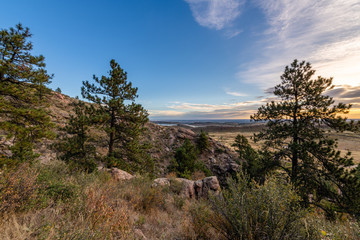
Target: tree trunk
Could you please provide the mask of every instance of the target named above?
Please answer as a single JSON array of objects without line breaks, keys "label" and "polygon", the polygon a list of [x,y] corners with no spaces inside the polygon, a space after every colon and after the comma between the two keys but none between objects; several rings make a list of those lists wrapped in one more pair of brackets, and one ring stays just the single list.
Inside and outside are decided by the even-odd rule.
[{"label": "tree trunk", "polygon": [[110,129],[111,129],[110,135],[109,146],[108,152],[108,156],[112,156],[113,154],[113,148],[115,136],[115,128],[114,130],[115,122],[115,114],[113,109],[111,112],[111,113]]},{"label": "tree trunk", "polygon": [[292,159],[292,165],[291,180],[293,183],[295,182],[297,178],[298,162],[298,122],[297,115],[299,106],[298,103],[298,96],[297,89],[295,86],[295,103],[293,117],[293,127],[294,131],[293,134],[293,140]]}]

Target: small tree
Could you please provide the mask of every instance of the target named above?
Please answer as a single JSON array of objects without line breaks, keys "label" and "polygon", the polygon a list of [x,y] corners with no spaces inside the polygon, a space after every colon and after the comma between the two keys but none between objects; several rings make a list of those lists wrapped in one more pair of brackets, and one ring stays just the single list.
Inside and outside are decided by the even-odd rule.
[{"label": "small tree", "polygon": [[198,137],[196,142],[198,150],[199,150],[201,154],[202,153],[207,150],[208,150],[208,149],[210,145],[209,141],[208,136],[202,129]]},{"label": "small tree", "polygon": [[51,130],[52,125],[48,115],[44,110],[42,106],[44,103],[43,98],[44,94],[48,92],[45,85],[50,83],[51,76],[46,73],[44,59],[43,55],[35,56],[31,55],[32,43],[28,40],[32,35],[28,28],[24,28],[20,23],[14,28],[8,30],[4,29],[0,31],[0,114],[1,118],[0,123],[0,128],[6,131],[7,137],[13,139],[13,144],[10,148],[12,155],[12,159],[23,161],[30,161],[38,156],[33,153],[33,144],[38,140],[45,137],[53,137]]},{"label": "small tree", "polygon": [[56,88],[55,92],[60,93],[62,93],[62,91],[59,86],[58,88]]},{"label": "small tree", "polygon": [[[316,79],[312,79],[315,72],[309,63],[294,61],[289,68],[287,65],[281,78],[283,82],[275,87],[274,94],[280,98],[278,102],[273,101],[259,108],[257,113],[250,117],[254,121],[267,121],[267,127],[255,136],[255,140],[264,140],[265,147],[273,161],[278,162],[280,168],[286,172],[303,197],[303,202],[309,205],[310,201],[309,197],[312,193],[311,203],[321,207],[330,213],[334,205],[338,211],[347,211],[344,205],[344,197],[348,195],[347,185],[349,174],[345,167],[354,165],[349,154],[342,155],[336,150],[337,142],[326,135],[326,127],[338,131],[343,131],[349,126],[345,118],[338,115],[348,113],[351,106],[341,103],[336,105],[331,97],[324,95],[325,91],[332,89],[332,78],[324,78],[320,76]],[[330,200],[328,201],[324,204],[324,199]]]},{"label": "small tree", "polygon": [[169,171],[174,172],[176,172],[180,177],[189,178],[190,178],[192,174],[196,171],[200,171],[204,172],[206,176],[209,176],[211,173],[209,169],[207,169],[205,165],[201,162],[197,160],[198,156],[198,150],[195,145],[191,143],[190,139],[185,139],[183,145],[176,150],[174,158],[169,167]]},{"label": "small tree", "polygon": [[235,149],[235,151],[239,154],[239,158],[242,159],[248,160],[251,159],[251,160],[255,159],[257,154],[255,150],[252,148],[247,139],[244,135],[242,135],[238,134],[235,139],[235,141],[232,145]]},{"label": "small tree", "polygon": [[95,156],[95,147],[89,143],[90,139],[89,132],[92,121],[91,116],[95,109],[91,106],[86,106],[84,102],[79,101],[71,104],[74,108],[75,115],[70,115],[70,118],[67,124],[62,130],[66,135],[56,146],[59,151],[61,152],[60,159],[71,165],[69,166],[75,169],[84,170],[87,172],[91,172],[96,169]]},{"label": "small tree", "polygon": [[110,66],[109,77],[103,76],[99,78],[94,75],[93,78],[96,84],[92,84],[87,81],[83,82],[82,92],[82,96],[97,105],[96,115],[98,119],[97,123],[107,133],[108,141],[108,160],[111,165],[123,166],[125,162],[119,159],[126,160],[133,163],[135,162],[141,164],[144,158],[144,151],[145,145],[140,143],[140,136],[145,130],[144,125],[148,120],[148,113],[141,105],[134,102],[137,97],[137,88],[132,87],[132,83],[127,81],[127,74],[115,60],[110,60]]}]

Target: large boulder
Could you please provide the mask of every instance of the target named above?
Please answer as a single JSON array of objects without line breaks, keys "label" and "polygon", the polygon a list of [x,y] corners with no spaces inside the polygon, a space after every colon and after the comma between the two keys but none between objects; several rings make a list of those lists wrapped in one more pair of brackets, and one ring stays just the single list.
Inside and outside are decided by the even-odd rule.
[{"label": "large boulder", "polygon": [[[226,186],[227,184],[227,178],[236,175],[240,170],[240,165],[230,158],[228,157],[223,157],[220,162],[212,159],[214,163],[210,165],[210,168],[213,173],[217,176],[222,186]],[[218,157],[221,158],[222,156]]]},{"label": "large boulder", "polygon": [[164,178],[158,178],[154,180],[153,187],[162,186],[170,186],[173,184],[181,184],[181,189],[180,194],[188,198],[189,199],[194,199],[207,198],[210,191],[214,194],[219,194],[221,190],[219,182],[216,176],[210,176],[212,177],[207,177],[201,180],[194,181],[182,178],[176,178],[172,179]]},{"label": "large boulder", "polygon": [[201,180],[199,180],[194,182],[194,189],[196,194],[196,198],[203,198],[201,197],[207,198],[210,191],[216,194],[219,194],[220,190],[221,190],[219,182],[216,176],[210,176],[212,177],[207,177]]},{"label": "large boulder", "polygon": [[118,181],[126,180],[130,180],[130,179],[134,178],[134,176],[127,172],[117,168],[112,168],[111,170],[111,174],[114,179]]}]

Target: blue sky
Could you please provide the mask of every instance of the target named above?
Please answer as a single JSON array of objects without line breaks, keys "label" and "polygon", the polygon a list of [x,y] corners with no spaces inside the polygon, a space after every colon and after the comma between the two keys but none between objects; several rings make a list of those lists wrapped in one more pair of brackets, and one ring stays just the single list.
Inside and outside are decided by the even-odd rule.
[{"label": "blue sky", "polygon": [[215,119],[248,118],[259,106],[273,99],[267,90],[280,82],[280,76],[285,66],[289,64],[296,58],[311,62],[318,75],[334,78],[335,89],[329,93],[337,100],[354,105],[353,118],[360,115],[360,0],[336,0],[317,1],[303,0],[294,1],[286,0],[149,0],[77,1],[13,0],[1,2],[0,28],[9,28],[20,22],[29,28],[33,34],[34,54],[44,54],[47,65],[47,70],[55,75],[51,88],[60,87],[65,94],[72,96],[80,95],[81,81],[92,80],[92,74],[99,76],[107,74],[110,59],[114,58],[128,73],[128,79],[139,88],[139,102],[149,111],[151,119]]}]

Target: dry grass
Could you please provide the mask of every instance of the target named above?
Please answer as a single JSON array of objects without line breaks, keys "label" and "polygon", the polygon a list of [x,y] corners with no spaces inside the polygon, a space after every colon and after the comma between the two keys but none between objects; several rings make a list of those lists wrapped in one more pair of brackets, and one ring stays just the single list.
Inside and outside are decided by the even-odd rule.
[{"label": "dry grass", "polygon": [[22,164],[13,170],[5,171],[0,174],[0,217],[5,212],[11,212],[15,211],[22,210],[28,205],[36,198],[37,191],[39,188],[37,181],[38,172],[36,170],[29,168],[27,164]]},{"label": "dry grass", "polygon": [[[93,174],[72,173],[67,170],[64,164],[57,162],[40,170],[39,177],[35,174],[34,178],[40,179],[38,184],[34,181],[32,185],[40,186],[36,192],[35,205],[25,210],[17,209],[3,211],[4,215],[0,219],[0,239],[109,239],[142,239],[142,234],[148,239],[199,239],[199,235],[204,235],[204,228],[200,232],[200,227],[195,222],[190,210],[196,206],[196,201],[190,201],[179,195],[177,191],[168,187],[152,187],[152,180],[147,177],[138,177],[132,180],[120,182],[113,180],[107,173]],[[73,186],[73,193],[62,191],[69,186]],[[209,236],[216,236],[215,230],[209,229]],[[8,175],[6,179],[12,179]],[[66,193],[66,197],[60,196]],[[213,237],[210,239],[219,239]]]},{"label": "dry grass", "polygon": [[[32,191],[30,201],[26,197],[22,205],[27,207],[19,208],[18,201],[9,202],[10,208],[4,209],[0,222],[0,240],[41,239],[143,239],[143,235],[148,239],[224,239],[222,234],[224,221],[215,214],[207,201],[188,200],[179,194],[179,189],[175,187],[152,187],[152,180],[145,176],[139,176],[133,180],[119,182],[112,179],[107,172],[88,174],[70,172],[62,162],[55,162],[49,166],[42,166],[36,169],[25,166],[16,170],[17,174],[2,175],[4,182],[21,183],[17,179],[28,179],[27,184],[36,188]],[[325,231],[328,236],[344,236],[343,232],[349,231],[349,239],[353,239],[359,228],[354,222],[348,221],[331,225],[320,217],[308,218],[309,224],[315,224]],[[9,195],[17,195],[18,190]]]},{"label": "dry grass", "polygon": [[[220,128],[209,129],[209,136],[219,142],[231,148],[235,138],[239,134],[244,135],[249,141],[249,142],[253,148],[258,149],[260,148],[261,143],[254,143],[251,138],[254,134],[259,132],[260,129],[257,125],[252,128],[250,126],[245,128],[232,128],[228,130],[225,128],[220,129]],[[351,152],[353,157],[356,164],[360,164],[360,147],[359,149],[360,141],[360,134],[351,132],[338,133],[333,131],[328,133],[330,137],[338,140],[338,149],[345,154],[348,150]]]}]

